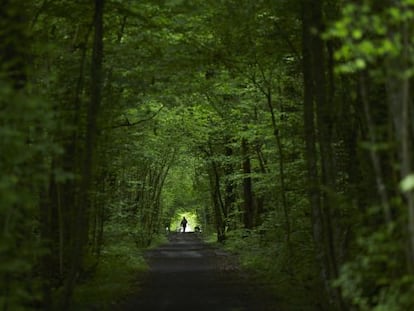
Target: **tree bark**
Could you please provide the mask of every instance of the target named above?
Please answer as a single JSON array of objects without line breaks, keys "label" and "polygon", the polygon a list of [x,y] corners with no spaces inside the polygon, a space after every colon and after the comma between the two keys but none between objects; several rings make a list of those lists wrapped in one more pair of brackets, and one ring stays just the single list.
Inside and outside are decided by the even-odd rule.
[{"label": "tree bark", "polygon": [[[381,205],[382,205],[385,223],[390,223],[392,219],[391,214],[391,209],[389,205],[389,200],[387,190],[385,185],[380,156],[378,154],[374,147],[371,147],[369,151],[374,170],[375,176],[376,186],[380,199]],[[365,77],[365,73],[361,73],[360,76],[359,84],[361,96],[369,138],[371,143],[374,145],[378,143],[377,136],[375,132],[375,125],[374,121],[372,117],[368,95],[367,88],[367,82]]]},{"label": "tree bark", "polygon": [[[322,13],[322,1],[302,0],[302,29],[304,96],[304,114],[306,149],[306,155],[310,188],[309,192],[312,215],[312,225],[317,259],[320,263],[321,273],[330,306],[328,307],[341,310],[345,309],[340,291],[332,288],[329,282],[338,277],[338,264],[335,246],[335,237],[332,208],[333,204],[330,195],[330,191],[335,192],[335,179],[332,148],[331,144],[332,140],[331,134],[333,126],[331,104],[327,102],[327,86],[325,74],[324,45],[320,35],[323,26]],[[320,160],[321,174],[319,177],[318,166],[318,156]],[[316,148],[317,142],[319,146],[319,156]],[[316,30],[318,34],[313,34],[311,30]],[[317,126],[317,133],[315,126],[315,121]],[[323,195],[321,191],[321,185],[323,189]]]},{"label": "tree bark", "polygon": [[234,173],[234,165],[231,163],[233,154],[233,150],[229,145],[230,141],[231,140],[227,139],[225,149],[226,162],[224,165],[225,190],[224,199],[224,220],[230,230],[232,221],[231,216],[234,211],[235,207],[236,196],[234,183],[231,178]]},{"label": "tree bark", "polygon": [[314,1],[312,12],[312,27],[318,30],[318,34],[313,36],[312,45],[314,90],[317,114],[318,139],[319,143],[321,163],[321,172],[323,191],[322,201],[325,221],[325,233],[327,244],[327,254],[330,267],[331,276],[332,280],[338,276],[338,264],[336,256],[335,236],[334,227],[334,215],[332,209],[334,205],[332,199],[332,193],[335,193],[336,187],[335,172],[332,146],[333,116],[332,103],[327,102],[327,90],[324,43],[320,36],[323,30],[322,22],[322,5],[321,1]]},{"label": "tree bark", "polygon": [[289,251],[291,250],[290,243],[291,228],[291,224],[288,205],[286,195],[285,177],[284,160],[284,152],[279,129],[277,125],[275,113],[273,105],[272,96],[272,92],[270,88],[269,88],[266,93],[268,107],[271,114],[271,118],[273,130],[274,135],[279,156],[279,174],[280,190],[282,201],[282,208],[285,219],[286,242],[288,247]]},{"label": "tree bark", "polygon": [[[410,86],[410,79],[406,74],[412,65],[410,58],[410,50],[413,30],[405,19],[401,24],[398,34],[401,35],[402,46],[399,58],[391,61],[388,65],[389,69],[387,83],[387,87],[389,95],[388,103],[394,128],[395,141],[397,142],[398,146],[399,159],[401,163],[400,170],[400,180],[403,180],[412,174],[413,159],[412,155],[413,145],[413,138],[411,135],[411,126],[413,122],[410,118],[413,112],[413,101]],[[408,268],[411,273],[414,273],[414,190],[403,191],[403,196],[408,209],[407,216],[407,230],[409,237],[408,241],[409,247],[407,262],[409,262]],[[395,36],[393,32],[390,36]]]},{"label": "tree bark", "polygon": [[321,206],[321,201],[319,187],[320,187],[316,145],[315,113],[314,100],[314,93],[312,67],[312,57],[311,53],[312,41],[309,30],[311,26],[311,20],[309,15],[309,11],[311,4],[308,0],[304,0],[302,10],[302,58],[304,90],[304,113],[305,157],[307,166],[308,190],[311,212],[312,230],[316,256],[316,260],[319,265],[321,277],[324,283],[326,292],[328,292],[329,282],[326,258],[324,248],[323,220]]},{"label": "tree bark", "polygon": [[217,165],[212,159],[211,168],[209,173],[210,181],[210,188],[213,204],[217,235],[217,239],[220,243],[225,240],[225,225],[223,211],[223,204],[221,196],[220,183],[220,178]]},{"label": "tree bark", "polygon": [[25,14],[22,14],[26,9],[25,1],[8,0],[1,3],[0,18],[0,27],[2,30],[0,33],[0,71],[5,73],[5,76],[12,85],[15,90],[20,90],[25,87],[27,79],[27,74],[26,70],[28,54],[27,55],[28,48],[27,44],[29,40],[27,33],[27,20]]},{"label": "tree bark", "polygon": [[244,209],[244,224],[245,228],[250,229],[254,227],[255,223],[254,219],[255,215],[255,211],[253,194],[251,172],[251,164],[249,152],[249,143],[244,137],[241,142],[241,151],[243,159],[242,160],[242,168],[244,176],[243,179],[243,187]]},{"label": "tree bark", "polygon": [[82,176],[79,192],[79,201],[76,208],[74,220],[75,221],[75,235],[73,251],[71,258],[69,274],[65,284],[62,309],[66,310],[70,309],[70,303],[77,276],[82,266],[82,262],[88,238],[89,228],[89,217],[91,201],[91,195],[93,175],[94,153],[96,146],[97,124],[99,110],[101,103],[103,48],[103,22],[104,0],[95,0],[94,19],[93,17],[94,33],[93,46],[91,62],[91,71],[90,100],[87,113],[87,122],[83,161],[81,170]]}]

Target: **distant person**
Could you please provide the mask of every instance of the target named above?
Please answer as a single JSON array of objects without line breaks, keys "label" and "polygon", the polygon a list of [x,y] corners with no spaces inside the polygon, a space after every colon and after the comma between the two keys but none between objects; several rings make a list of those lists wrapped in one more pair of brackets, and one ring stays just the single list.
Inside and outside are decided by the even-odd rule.
[{"label": "distant person", "polygon": [[186,231],[187,221],[185,217],[184,216],[181,222],[181,226],[184,233]]}]

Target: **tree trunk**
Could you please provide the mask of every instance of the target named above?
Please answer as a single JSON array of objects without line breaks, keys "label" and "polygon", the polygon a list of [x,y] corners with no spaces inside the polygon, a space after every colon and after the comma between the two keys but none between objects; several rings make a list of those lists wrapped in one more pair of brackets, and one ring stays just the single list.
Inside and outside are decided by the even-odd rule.
[{"label": "tree trunk", "polygon": [[217,166],[215,162],[212,159],[211,168],[209,173],[210,181],[210,188],[213,204],[215,221],[217,234],[217,239],[220,243],[225,240],[225,225],[223,211],[223,204],[221,196],[220,185],[220,178]]},{"label": "tree trunk", "polygon": [[[384,174],[382,170],[381,160],[379,155],[373,146],[370,150],[370,155],[374,170],[375,175],[375,179],[381,204],[382,205],[385,223],[390,223],[392,219],[391,214],[391,209],[389,205],[389,200],[387,191],[384,180]],[[363,106],[368,133],[369,138],[371,143],[374,145],[378,143],[377,136],[375,132],[375,123],[372,117],[367,89],[367,82],[365,77],[365,73],[361,73],[360,76],[359,84],[361,96],[361,99]]]},{"label": "tree trunk", "polygon": [[284,153],[283,146],[281,141],[280,132],[277,125],[276,120],[272,99],[272,93],[270,89],[268,89],[266,94],[268,107],[271,114],[271,118],[273,130],[274,135],[279,156],[279,174],[280,190],[282,201],[282,208],[285,219],[286,242],[290,253],[291,250],[290,241],[291,228],[291,224],[288,205],[286,197],[285,175],[284,170]]},{"label": "tree trunk", "polygon": [[[231,163],[233,154],[233,150],[230,146],[226,145],[225,150],[226,162],[224,166],[225,189],[224,200],[224,219],[229,229],[231,229],[231,225],[234,219],[231,218],[235,208],[235,204],[236,198],[234,183],[231,178],[234,173],[234,165]],[[227,144],[231,143],[227,139]]]},{"label": "tree trunk", "polygon": [[255,223],[254,219],[255,215],[255,211],[253,194],[251,172],[251,165],[249,151],[249,145],[247,140],[244,137],[241,142],[241,151],[243,159],[242,160],[242,168],[244,176],[243,179],[243,187],[244,209],[244,224],[245,228],[250,229],[254,227]]},{"label": "tree trunk", "polygon": [[27,78],[26,68],[28,55],[27,56],[29,38],[27,36],[27,20],[23,13],[27,9],[26,6],[25,1],[17,1],[7,0],[9,1],[2,1],[0,13],[0,26],[2,30],[0,33],[0,72],[5,73],[5,76],[12,85],[15,90],[20,90],[25,87]]},{"label": "tree trunk", "polygon": [[315,122],[314,91],[313,85],[312,62],[312,56],[311,52],[312,42],[311,35],[309,31],[311,24],[311,20],[308,11],[312,5],[309,0],[304,0],[302,10],[302,58],[304,90],[304,120],[305,142],[305,157],[307,166],[308,180],[308,189],[311,213],[312,230],[316,256],[316,260],[319,265],[321,277],[324,283],[326,292],[328,292],[329,283],[326,258],[324,248],[324,240],[321,204],[321,201],[319,189],[320,185],[317,159]]},{"label": "tree trunk", "polygon": [[[307,167],[308,167],[309,191],[312,214],[312,225],[317,259],[320,263],[321,275],[329,301],[330,307],[341,310],[345,308],[339,290],[333,289],[329,283],[338,276],[338,265],[335,247],[335,234],[333,226],[332,211],[333,202],[329,191],[335,191],[335,179],[331,141],[331,135],[333,126],[331,104],[327,102],[327,88],[325,74],[324,45],[320,35],[323,23],[322,18],[322,1],[302,0],[302,20],[304,99],[304,113]],[[321,181],[319,180],[318,165],[318,154],[316,148],[317,139],[315,125],[315,116],[319,133],[318,141],[320,150],[321,166]],[[317,30],[318,34],[311,33],[312,28]],[[324,189],[324,195],[320,194],[322,185]]]},{"label": "tree trunk", "polygon": [[320,36],[322,30],[322,6],[321,1],[315,1],[312,7],[313,28],[318,29],[318,34],[314,36],[312,42],[314,90],[317,114],[317,122],[321,164],[321,172],[323,191],[322,201],[325,221],[325,233],[327,244],[327,252],[330,274],[330,278],[335,279],[338,275],[338,264],[336,256],[335,235],[334,228],[334,214],[332,210],[334,204],[332,197],[336,189],[335,171],[334,166],[332,144],[333,116],[332,103],[328,103],[327,98],[327,86],[325,74],[325,56],[324,43]]},{"label": "tree trunk", "polygon": [[[399,58],[390,62],[388,65],[390,68],[387,81],[388,97],[388,102],[394,128],[395,141],[397,142],[398,146],[399,159],[401,163],[400,170],[400,180],[403,180],[412,174],[413,159],[412,155],[413,147],[413,138],[411,135],[411,126],[413,122],[410,118],[413,112],[413,103],[410,86],[410,78],[404,73],[411,68],[410,50],[413,30],[405,19],[400,26],[400,31],[397,33],[402,36],[402,43],[401,54]],[[409,262],[409,271],[414,274],[414,191],[410,189],[403,194],[408,211],[407,214],[407,230],[409,237],[408,241],[409,247],[407,262]],[[395,41],[395,38],[390,39]]]},{"label": "tree trunk", "polygon": [[82,262],[88,238],[89,228],[89,215],[91,202],[91,195],[93,175],[94,153],[96,145],[97,125],[98,115],[101,102],[103,47],[103,20],[104,0],[95,0],[95,12],[93,21],[94,29],[94,35],[91,65],[91,71],[90,100],[87,113],[87,123],[83,161],[82,168],[82,178],[79,191],[79,200],[75,213],[75,233],[74,246],[71,258],[69,274],[65,284],[62,309],[66,310],[70,309],[70,303],[77,276],[82,266]]}]

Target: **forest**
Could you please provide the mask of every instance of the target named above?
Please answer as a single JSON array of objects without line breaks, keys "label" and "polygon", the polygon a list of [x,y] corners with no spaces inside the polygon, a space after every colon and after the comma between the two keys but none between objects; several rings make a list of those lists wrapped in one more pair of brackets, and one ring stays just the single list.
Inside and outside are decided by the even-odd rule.
[{"label": "forest", "polygon": [[175,232],[183,215],[187,217],[190,226],[200,226],[205,236],[239,256],[242,267],[268,282],[276,296],[284,297],[287,305],[312,306],[314,310],[366,310],[385,311],[412,310],[414,303],[414,0],[271,0],[2,0],[0,18],[0,310],[75,310],[80,300],[106,297],[108,303],[131,287],[131,277],[146,269],[142,252],[163,240],[167,228]]}]

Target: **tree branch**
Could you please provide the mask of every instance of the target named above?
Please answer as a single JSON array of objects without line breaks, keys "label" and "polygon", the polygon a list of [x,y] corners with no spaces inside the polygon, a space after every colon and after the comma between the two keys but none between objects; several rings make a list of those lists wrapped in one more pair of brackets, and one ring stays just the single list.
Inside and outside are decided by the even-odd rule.
[{"label": "tree branch", "polygon": [[127,117],[124,123],[117,124],[103,129],[114,129],[122,127],[131,127],[151,120],[154,119],[165,106],[161,106],[158,110],[149,117],[144,119],[139,120],[131,123]]}]

